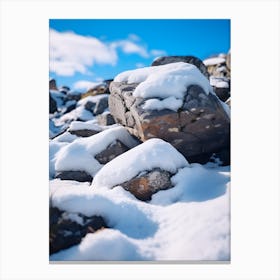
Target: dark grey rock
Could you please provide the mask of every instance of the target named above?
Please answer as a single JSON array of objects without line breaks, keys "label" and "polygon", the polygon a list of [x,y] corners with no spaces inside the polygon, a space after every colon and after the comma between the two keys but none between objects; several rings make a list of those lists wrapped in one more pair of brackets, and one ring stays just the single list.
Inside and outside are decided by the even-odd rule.
[{"label": "dark grey rock", "polygon": [[49,96],[49,113],[52,114],[56,112],[57,110],[57,106],[56,102],[52,97],[50,93]]},{"label": "dark grey rock", "polygon": [[115,121],[112,115],[110,113],[108,114],[101,114],[97,116],[97,120],[98,124],[102,126],[106,126],[115,124]]},{"label": "dark grey rock", "polygon": [[108,98],[107,96],[98,100],[95,107],[93,111],[94,115],[98,115],[103,113],[105,110],[106,109],[108,108]]},{"label": "dark grey rock", "polygon": [[85,107],[85,109],[93,113],[96,106],[96,103],[95,103],[91,101],[87,101],[84,107]]},{"label": "dark grey rock", "polygon": [[121,154],[129,150],[129,148],[121,142],[118,140],[114,143],[113,143],[103,151],[96,155],[95,157],[101,164],[105,164],[107,163]]},{"label": "dark grey rock", "polygon": [[67,100],[72,100],[79,101],[81,98],[82,94],[77,92],[73,92],[69,91],[71,92],[67,92]]},{"label": "dark grey rock", "polygon": [[80,130],[69,130],[70,133],[79,137],[89,137],[96,134],[100,132],[100,131],[86,129],[82,129]]},{"label": "dark grey rock", "polygon": [[66,113],[70,112],[76,108],[76,104],[77,104],[75,100],[69,100],[71,101],[67,101],[65,104],[65,106],[61,111],[62,114],[66,114]]},{"label": "dark grey rock", "polygon": [[224,102],[226,102],[226,101],[230,96],[230,88],[221,88],[213,87],[214,90],[216,94],[219,98],[221,100]]},{"label": "dark grey rock", "polygon": [[178,62],[183,62],[195,65],[201,72],[205,77],[209,78],[209,74],[206,67],[202,61],[198,58],[193,56],[162,56],[164,57],[160,57],[153,61],[153,62],[151,66],[155,66],[168,64]]},{"label": "dark grey rock", "polygon": [[72,214],[60,210],[54,207],[50,207],[49,216],[49,253],[52,254],[68,248],[75,245],[79,244],[84,236],[88,233],[93,233],[99,230],[107,227],[107,226],[103,218],[99,216],[88,217],[82,214],[78,213],[74,213],[83,223],[78,223],[68,218],[68,214]]},{"label": "dark grey rock", "polygon": [[56,173],[55,178],[57,178],[63,180],[74,180],[80,182],[92,182],[93,177],[84,171],[60,171]]}]

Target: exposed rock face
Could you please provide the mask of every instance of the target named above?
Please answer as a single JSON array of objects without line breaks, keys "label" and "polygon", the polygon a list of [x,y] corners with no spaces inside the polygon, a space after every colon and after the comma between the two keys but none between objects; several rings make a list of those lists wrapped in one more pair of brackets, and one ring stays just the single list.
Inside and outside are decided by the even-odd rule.
[{"label": "exposed rock face", "polygon": [[218,77],[210,76],[210,83],[213,88],[214,91],[221,101],[222,100],[224,103],[230,96],[230,79],[226,77]]},{"label": "exposed rock face", "polygon": [[49,245],[50,255],[64,249],[66,249],[72,246],[80,243],[82,238],[88,233],[93,233],[96,231],[107,227],[107,226],[103,218],[99,216],[88,217],[79,213],[69,213],[61,211],[57,208],[51,206],[49,214],[50,216],[49,239]]},{"label": "exposed rock face", "polygon": [[63,180],[74,180],[80,182],[91,182],[93,178],[91,178],[93,177],[84,171],[59,171],[61,172],[57,172],[55,178],[57,178]]},{"label": "exposed rock face", "polygon": [[77,104],[75,100],[70,100],[66,102],[62,110],[61,109],[61,114],[65,114],[69,112],[70,112],[76,108],[76,104]]},{"label": "exposed rock face", "polygon": [[93,115],[98,115],[103,113],[106,108],[108,108],[108,97],[104,97],[104,98],[98,100],[95,107],[93,113],[95,114]]},{"label": "exposed rock face", "polygon": [[72,134],[77,136],[80,137],[89,137],[96,134],[100,132],[101,131],[92,130],[88,129],[72,130],[69,129],[68,131]]},{"label": "exposed rock face", "polygon": [[179,62],[183,62],[195,65],[201,72],[203,74],[208,78],[209,78],[209,74],[206,67],[200,59],[196,57],[192,56],[162,56],[164,57],[160,57],[153,61],[154,62],[150,65],[152,66],[156,66],[163,65],[171,63]]},{"label": "exposed rock face", "polygon": [[49,89],[52,90],[57,90],[57,87],[55,79],[50,79],[49,82]]},{"label": "exposed rock face", "polygon": [[108,98],[106,95],[105,97],[98,99],[97,102],[88,101],[85,105],[85,109],[86,109],[91,112],[92,112],[94,116],[101,114],[108,108]]},{"label": "exposed rock face", "polygon": [[221,100],[224,102],[226,102],[230,96],[230,88],[228,87],[213,87],[214,90],[216,94],[219,98]]},{"label": "exposed rock face", "polygon": [[95,157],[101,164],[105,164],[107,163],[119,155],[129,150],[129,148],[120,141],[118,140],[116,140],[116,142],[112,144],[103,151],[95,156]]},{"label": "exposed rock face", "polygon": [[157,168],[153,170],[144,174],[138,176],[120,185],[122,186],[122,187],[134,195],[137,199],[145,201],[147,201],[151,199],[152,195],[160,190],[165,190],[172,187],[172,184],[170,180],[171,174],[168,172]]},{"label": "exposed rock face", "polygon": [[81,98],[82,93],[81,95],[81,93],[69,91],[68,93],[67,91],[67,100],[72,100],[79,101]]},{"label": "exposed rock face", "polygon": [[49,95],[49,113],[52,114],[57,111],[57,105],[55,101],[52,97],[50,93]]},{"label": "exposed rock face", "polygon": [[211,94],[207,95],[202,88],[196,85],[192,85],[187,89],[182,107],[177,112],[166,109],[160,111],[152,110],[144,110],[142,105],[145,100],[133,97],[133,92],[138,84],[131,84],[112,82],[110,86],[109,108],[116,121],[123,125],[134,135],[143,141],[153,138],[160,138],[170,143],[180,152],[186,157],[189,162],[197,162],[204,163],[210,158],[211,154],[229,146],[230,130],[230,123],[229,118],[225,112],[217,97]]},{"label": "exposed rock face", "polygon": [[112,125],[115,124],[115,121],[113,117],[110,113],[106,114],[101,114],[97,116],[97,120],[99,125],[104,126]]},{"label": "exposed rock face", "polygon": [[91,101],[88,101],[85,105],[85,109],[91,112],[93,112],[95,108],[96,105],[97,104]]}]

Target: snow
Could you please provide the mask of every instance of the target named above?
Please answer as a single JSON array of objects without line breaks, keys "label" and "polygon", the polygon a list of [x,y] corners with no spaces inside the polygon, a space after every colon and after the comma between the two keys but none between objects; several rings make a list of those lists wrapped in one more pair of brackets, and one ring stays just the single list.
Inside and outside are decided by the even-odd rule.
[{"label": "snow", "polygon": [[116,187],[112,189],[90,187],[89,183],[81,183],[73,181],[63,181],[56,179],[50,181],[50,194],[53,206],[70,213],[80,213],[87,216],[99,215],[103,217],[110,228],[87,234],[80,244],[59,252],[50,256],[50,261],[71,260],[75,261],[86,260],[97,260],[101,261],[114,260],[122,261],[161,260],[175,261],[182,260],[186,261],[197,260],[230,260],[229,173],[229,167],[214,167],[208,168],[198,164],[191,164],[179,170],[171,179],[175,186],[171,189],[165,190],[154,194],[150,203],[140,201],[121,187]]},{"label": "snow", "polygon": [[214,58],[210,58],[203,60],[203,62],[205,65],[206,66],[216,65],[221,64],[226,62],[226,59],[223,57],[212,57]]},{"label": "snow", "polygon": [[211,86],[213,86],[217,88],[229,88],[229,86],[228,79],[226,78],[222,78],[211,76],[210,77],[210,82]]},{"label": "snow", "polygon": [[69,213],[66,212],[62,213],[62,218],[65,220],[70,220],[77,223],[81,225],[85,225],[84,224],[83,218],[76,213]]},{"label": "snow", "polygon": [[53,139],[51,138],[53,138],[63,131],[63,126],[56,126],[53,120],[54,119],[49,119],[49,138]]},{"label": "snow", "polygon": [[60,119],[61,122],[65,122],[74,120],[79,119],[85,121],[91,120],[94,118],[93,114],[84,108],[84,106],[78,106],[77,108],[68,113],[63,115]]},{"label": "snow", "polygon": [[66,142],[70,143],[77,139],[79,137],[75,135],[74,135],[67,131],[65,131],[65,132],[58,136],[53,139],[53,141],[62,142]]},{"label": "snow", "polygon": [[59,120],[59,121],[63,123],[72,121],[73,120],[78,120],[78,119],[86,122],[87,121],[93,120],[95,119],[91,111],[86,110],[84,106],[85,106],[88,101],[90,101],[94,103],[97,103],[100,99],[107,98],[108,98],[108,94],[99,94],[101,95],[92,96],[88,96],[79,100],[77,103],[77,107],[73,110],[70,112],[63,115]]},{"label": "snow", "polygon": [[73,260],[94,261],[104,261],[108,260],[113,261],[134,261],[145,260],[137,251],[136,245],[128,238],[120,232],[115,230],[107,229],[93,234],[87,234],[79,246],[75,246],[69,249],[69,251],[63,251],[59,254],[54,255],[51,259],[54,260],[64,260],[69,261]]},{"label": "snow", "polygon": [[94,119],[95,120],[85,121],[87,122],[76,121],[72,121],[69,127],[69,130],[73,131],[76,130],[81,130],[86,129],[91,130],[100,131],[102,130],[100,126],[97,125],[97,121]]},{"label": "snow", "polygon": [[77,104],[79,106],[85,106],[85,104],[89,101],[93,103],[97,103],[100,99],[106,98],[104,97],[108,98],[109,95],[107,94],[97,94],[99,95],[92,96],[88,96],[79,100]]},{"label": "snow", "polygon": [[182,107],[183,103],[183,101],[182,99],[178,99],[172,96],[169,97],[162,100],[156,99],[154,98],[146,100],[143,106],[143,109],[148,110],[157,110],[159,111],[165,109],[169,109],[177,112],[178,108]]},{"label": "snow", "polygon": [[93,176],[103,166],[93,157],[107,148],[111,144],[118,140],[130,148],[134,147],[137,143],[129,134],[126,129],[120,126],[117,126],[103,131],[99,133],[89,137],[83,138],[79,138],[61,148],[53,159],[55,171],[85,171],[89,174]]},{"label": "snow", "polygon": [[67,143],[52,141],[49,144],[49,177],[52,178],[54,177],[55,173],[55,165],[57,154],[61,148],[67,145]]},{"label": "snow", "polygon": [[136,97],[141,97],[146,99],[153,98],[161,98],[163,99],[172,96],[179,99],[183,99],[186,92],[187,87],[191,85],[198,85],[202,87],[206,94],[210,93],[215,94],[212,89],[207,78],[202,74],[196,66],[182,62],[175,63],[158,66],[147,67],[139,69],[128,71],[121,73],[115,77],[114,82],[139,83],[132,94]]},{"label": "snow", "polygon": [[154,168],[159,168],[174,173],[180,168],[187,166],[188,164],[187,160],[170,144],[160,139],[154,138],[148,140],[145,142],[122,154],[106,164],[95,176],[91,185],[95,188],[111,188],[119,184],[127,181],[138,175],[140,172],[150,170]]}]

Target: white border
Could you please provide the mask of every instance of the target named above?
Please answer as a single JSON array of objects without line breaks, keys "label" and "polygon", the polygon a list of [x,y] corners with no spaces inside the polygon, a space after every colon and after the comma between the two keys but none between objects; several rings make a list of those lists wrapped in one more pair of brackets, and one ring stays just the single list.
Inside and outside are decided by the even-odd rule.
[{"label": "white border", "polygon": [[[279,235],[279,142],[279,48],[279,1],[273,1],[151,1],[49,1],[1,0],[1,180],[1,279],[82,279],[196,279],[279,279]],[[46,93],[48,89],[48,18],[230,18],[232,27],[232,151],[232,257],[231,264],[222,265],[218,264],[136,265],[107,265],[103,264],[87,265],[52,265],[48,263],[48,224],[48,133],[48,97]]]}]

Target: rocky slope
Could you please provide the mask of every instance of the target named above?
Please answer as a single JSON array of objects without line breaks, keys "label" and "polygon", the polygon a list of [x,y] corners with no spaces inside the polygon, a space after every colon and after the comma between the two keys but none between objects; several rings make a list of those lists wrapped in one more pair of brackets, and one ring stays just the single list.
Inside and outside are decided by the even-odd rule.
[{"label": "rocky slope", "polygon": [[[229,256],[229,204],[220,201],[228,198],[228,190],[230,159],[230,107],[230,54],[210,58],[204,61],[192,56],[182,56],[162,57],[154,61],[151,67],[125,72],[85,93],[77,93],[64,86],[58,89],[55,81],[50,79],[50,115],[49,119],[50,155],[50,260],[160,260],[164,259],[187,260],[227,260]],[[194,222],[192,232],[198,225],[206,230],[210,221],[217,219],[213,224],[222,222],[216,216],[222,214],[223,225],[210,234],[198,234],[198,239],[207,243],[207,248],[213,243],[218,244],[214,250],[197,252],[188,251],[189,245],[180,239],[182,244],[172,245],[165,250],[161,227],[163,221],[152,214],[163,211],[168,212],[170,207],[178,207],[179,216],[191,218],[193,214],[202,211],[204,219]],[[139,243],[136,236],[137,232],[135,228],[130,230],[132,220],[142,217],[137,223],[138,232],[144,241]],[[153,246],[157,243],[161,251],[144,249],[148,244],[146,238],[150,238]],[[77,253],[86,244],[95,249],[95,252],[83,254]],[[127,220],[120,214],[121,223],[115,220],[115,214],[122,211],[127,214]],[[101,252],[109,243],[113,246],[113,254]],[[124,245],[116,249],[110,242],[110,237]],[[184,215],[185,208],[193,209],[191,202],[196,202],[195,211]],[[182,253],[176,246],[185,246],[186,253]],[[182,220],[182,230],[191,224]],[[208,207],[212,210],[207,213],[201,210]],[[177,221],[175,217],[166,221]],[[174,239],[174,233],[170,233],[170,238]],[[214,212],[215,208],[219,209],[219,214]],[[120,253],[119,249],[130,253]],[[162,205],[160,209],[155,205]]]}]

